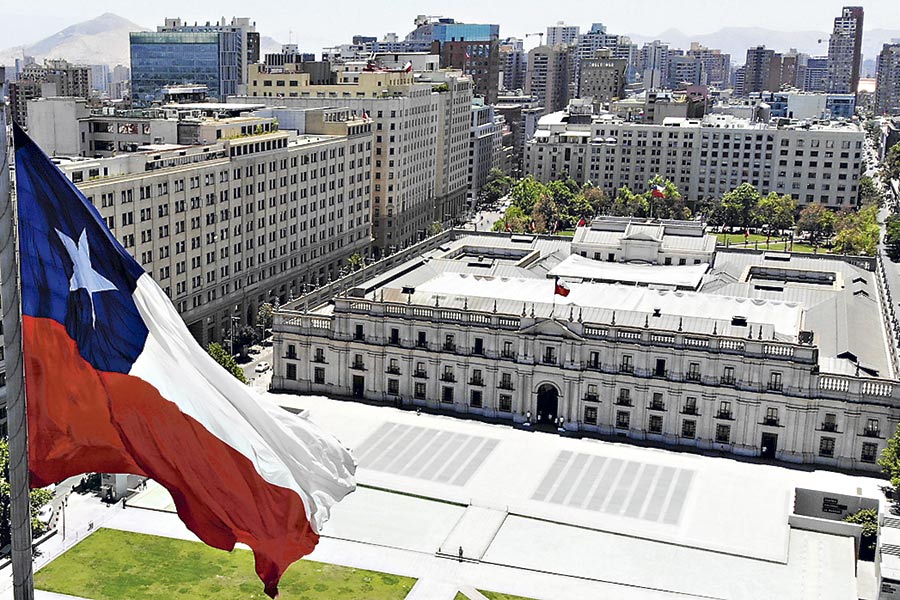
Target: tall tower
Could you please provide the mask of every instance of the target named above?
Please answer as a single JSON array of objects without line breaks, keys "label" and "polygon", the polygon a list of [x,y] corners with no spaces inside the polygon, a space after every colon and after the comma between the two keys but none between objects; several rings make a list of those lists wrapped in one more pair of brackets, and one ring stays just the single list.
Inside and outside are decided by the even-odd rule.
[{"label": "tall tower", "polygon": [[900,43],[884,44],[877,63],[877,84],[875,98],[875,114],[892,115],[900,114]]},{"label": "tall tower", "polygon": [[835,93],[856,93],[858,87],[861,62],[861,55],[863,28],[863,7],[859,6],[843,7],[841,16],[834,19],[834,28],[829,41],[828,60],[828,91]]}]

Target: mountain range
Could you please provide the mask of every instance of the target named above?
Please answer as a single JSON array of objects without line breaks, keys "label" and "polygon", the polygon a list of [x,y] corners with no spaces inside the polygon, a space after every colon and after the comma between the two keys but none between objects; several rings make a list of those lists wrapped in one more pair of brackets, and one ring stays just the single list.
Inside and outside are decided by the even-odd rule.
[{"label": "mountain range", "polygon": [[[151,30],[112,13],[105,13],[93,19],[70,26],[48,37],[29,45],[0,50],[0,65],[13,65],[16,58],[20,58],[24,55],[32,56],[39,62],[46,58],[52,59],[61,58],[73,63],[87,64],[130,65],[129,32]],[[280,51],[281,44],[270,37],[261,36],[261,50],[262,54]]]}]

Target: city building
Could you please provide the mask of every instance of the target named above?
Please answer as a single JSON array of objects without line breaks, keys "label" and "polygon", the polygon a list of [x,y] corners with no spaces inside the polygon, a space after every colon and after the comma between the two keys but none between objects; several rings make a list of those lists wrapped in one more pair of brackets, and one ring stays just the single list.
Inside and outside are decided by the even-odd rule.
[{"label": "city building", "polygon": [[858,124],[849,122],[797,122],[774,126],[722,114],[710,114],[701,119],[667,118],[660,124],[633,123],[610,114],[595,115],[587,120],[579,113],[575,119],[563,110],[543,117],[534,136],[525,146],[525,172],[546,183],[567,174],[583,185],[588,180],[612,197],[623,185],[637,191],[645,190],[650,179],[658,175],[673,182],[688,202],[715,200],[743,183],[752,183],[763,195],[772,192],[792,195],[799,205],[815,203],[834,209],[856,207],[859,199],[859,180],[864,170],[863,151],[865,133]]},{"label": "city building", "polygon": [[92,89],[91,66],[74,65],[64,60],[45,60],[43,64],[31,62],[22,68],[17,81],[10,82],[10,105],[14,121],[24,127],[29,127],[27,108],[27,101],[42,97],[78,97],[87,99],[92,97]]},{"label": "city building", "polygon": [[828,90],[828,57],[808,57],[806,67],[800,86],[803,91],[816,92],[824,92]]},{"label": "city building", "polygon": [[829,40],[828,53],[828,78],[827,87],[828,91],[838,93],[856,93],[858,87],[862,57],[862,44],[864,11],[862,6],[843,7],[842,14],[834,19],[834,28]]},{"label": "city building", "polygon": [[696,56],[694,56],[672,53],[669,58],[669,69],[667,79],[667,85],[668,89],[678,89],[684,86],[704,86],[708,84],[708,79],[703,60]]},{"label": "city building", "polygon": [[766,91],[780,91],[780,55],[775,53],[773,49],[768,49],[763,46],[757,46],[747,50],[746,60],[743,70],[742,84],[738,89],[736,85],[735,91],[737,95],[745,96]]},{"label": "city building", "polygon": [[517,38],[508,38],[500,42],[499,49],[500,56],[501,84],[501,89],[504,91],[514,92],[525,89],[525,82],[527,67],[527,55],[524,50],[523,41]]},{"label": "city building", "polygon": [[671,54],[668,44],[656,40],[644,44],[640,51],[640,62],[643,88],[647,91],[655,91],[663,89],[668,82],[669,67]]},{"label": "city building", "polygon": [[884,44],[878,58],[877,67],[877,84],[875,96],[875,113],[881,115],[900,115],[900,43]]},{"label": "city building", "polygon": [[567,25],[562,21],[558,21],[555,25],[546,27],[546,39],[544,43],[549,46],[564,45],[571,45],[577,43],[580,33],[580,26]]},{"label": "city building", "polygon": [[474,98],[471,108],[471,125],[469,142],[468,171],[468,199],[474,202],[483,187],[489,182],[491,169],[501,168],[501,157],[503,126],[502,118],[497,115],[493,106],[485,103],[482,98]]},{"label": "city building", "polygon": [[155,32],[130,32],[131,84],[132,102],[138,106],[148,106],[161,100],[162,89],[167,85],[176,84],[207,85],[213,98],[223,101],[229,96],[237,94],[247,80],[250,64],[260,61],[260,41],[255,26],[248,18],[233,18],[229,24],[224,18],[217,23],[187,25],[179,18],[167,18],[164,25],[158,26]]},{"label": "city building", "polygon": [[[348,257],[355,253],[365,254],[370,242],[372,123],[344,108],[307,110],[300,133],[279,128],[279,121],[271,116],[246,116],[201,119],[200,134],[209,143],[148,145],[137,151],[99,159],[55,159],[58,165],[96,207],[115,236],[163,288],[200,344],[231,338],[232,317],[251,325],[262,302],[286,302],[308,289],[339,277]],[[109,118],[117,129],[128,122],[121,118]],[[143,121],[135,119],[134,128],[143,128]]]},{"label": "city building", "polygon": [[[746,250],[713,250],[715,242],[698,223],[623,222],[600,219],[577,231],[575,239],[501,234],[449,232],[391,264],[338,286],[295,300],[275,316],[273,389],[408,406],[582,432],[837,468],[880,472],[876,459],[900,419],[893,400],[900,397],[895,365],[884,323],[885,310],[875,258],[813,256]],[[565,296],[554,293],[557,277],[564,279],[570,292]]]},{"label": "city building", "polygon": [[625,97],[625,91],[627,68],[627,60],[620,58],[613,58],[611,49],[599,49],[592,59],[581,61],[578,94],[578,98],[592,98],[594,103],[600,105]]},{"label": "city building", "polygon": [[[22,127],[27,127],[27,107],[28,101],[39,98],[43,96],[42,91],[43,84],[39,82],[27,80],[17,80],[8,82],[8,88],[11,119]],[[54,95],[49,93],[45,95]]]},{"label": "city building", "polygon": [[529,95],[507,94],[502,94],[498,97],[498,101],[494,106],[495,112],[504,119],[505,125],[509,128],[511,137],[510,144],[512,151],[511,164],[508,170],[509,174],[518,177],[523,176],[523,164],[525,143],[534,135],[540,118],[544,113],[544,109],[537,98]]},{"label": "city building", "polygon": [[598,50],[607,49],[611,51],[613,58],[625,60],[627,65],[626,76],[627,83],[633,83],[637,77],[640,66],[640,55],[636,44],[633,44],[627,36],[614,35],[607,32],[607,28],[601,23],[593,23],[591,29],[578,37],[575,57],[576,85],[580,76],[580,67],[581,63],[592,59]]},{"label": "city building", "polygon": [[719,87],[727,87],[731,79],[731,55],[716,49],[711,49],[696,42],[692,42],[690,49],[686,51],[686,56],[694,57],[700,60],[709,85]]},{"label": "city building", "polygon": [[573,64],[573,50],[571,46],[562,45],[552,46],[543,45],[530,50],[528,57],[528,68],[526,76],[526,87],[525,92],[536,97],[542,106],[549,112],[561,110],[566,106],[571,95]]},{"label": "city building", "polygon": [[465,214],[468,183],[468,159],[472,81],[459,72],[451,70],[421,71],[403,69],[404,64],[420,61],[422,66],[428,66],[428,54],[388,54],[400,67],[388,69],[377,64],[339,73],[340,79],[334,85],[312,85],[308,73],[288,71],[257,64],[252,66],[247,96],[231,98],[229,102],[246,103],[262,102],[271,107],[300,108],[346,106],[360,115],[365,114],[373,120],[374,144],[372,166],[372,215],[375,255],[405,247],[423,238],[434,222],[450,225]]}]

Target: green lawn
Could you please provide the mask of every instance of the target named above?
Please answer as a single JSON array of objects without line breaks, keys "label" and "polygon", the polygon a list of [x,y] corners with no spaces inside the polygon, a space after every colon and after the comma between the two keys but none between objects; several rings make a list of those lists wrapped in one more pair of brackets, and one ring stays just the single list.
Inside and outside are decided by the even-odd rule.
[{"label": "green lawn", "polygon": [[[740,248],[758,248],[762,250],[784,251],[791,247],[790,242],[781,241],[779,237],[772,237],[767,247],[766,242],[766,236],[753,234],[748,237],[746,244],[743,234],[715,234],[720,244],[724,244],[727,238],[730,246],[734,246]],[[812,253],[814,249],[812,245],[795,241],[793,245],[793,252],[801,252]],[[828,248],[819,246],[816,252],[822,254],[831,253]]]},{"label": "green lawn", "polygon": [[491,600],[531,600],[531,599],[524,597],[507,594],[502,593],[479,590],[481,593]]},{"label": "green lawn", "polygon": [[[199,543],[102,528],[35,574],[35,588],[97,600],[181,600],[196,599],[241,600],[266,598],[263,587],[254,570],[252,553],[243,549],[227,553]],[[300,560],[289,568],[281,580],[279,598],[283,600],[403,600],[414,585],[416,579],[304,560]]]}]

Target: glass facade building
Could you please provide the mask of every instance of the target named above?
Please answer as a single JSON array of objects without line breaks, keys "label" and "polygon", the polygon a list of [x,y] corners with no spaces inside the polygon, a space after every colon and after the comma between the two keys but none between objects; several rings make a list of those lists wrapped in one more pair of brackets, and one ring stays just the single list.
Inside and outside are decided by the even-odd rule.
[{"label": "glass facade building", "polygon": [[207,86],[212,96],[222,97],[222,67],[220,63],[220,34],[211,32],[131,32],[130,37],[132,96],[135,105],[146,105],[162,99],[162,88],[167,85],[188,83]]}]

